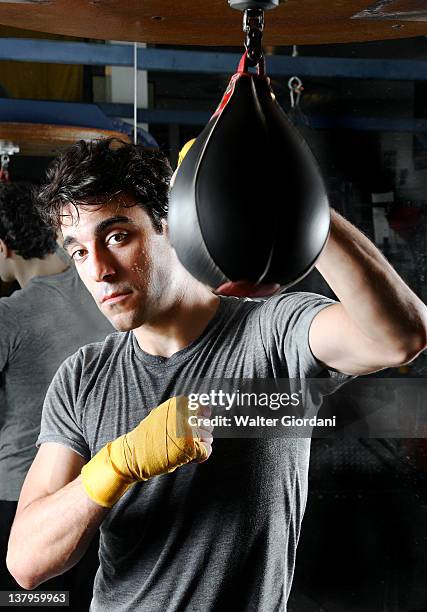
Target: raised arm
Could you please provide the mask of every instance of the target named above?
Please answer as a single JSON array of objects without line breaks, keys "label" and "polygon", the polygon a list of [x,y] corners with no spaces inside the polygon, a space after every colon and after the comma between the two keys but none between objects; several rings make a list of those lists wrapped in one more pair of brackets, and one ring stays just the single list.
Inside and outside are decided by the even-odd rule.
[{"label": "raised arm", "polygon": [[340,304],[327,307],[314,317],[310,330],[310,346],[315,357],[329,367],[350,374],[362,374],[411,362],[427,345],[427,308],[423,303],[404,282],[372,242],[351,224],[336,212],[332,210],[330,238],[317,264],[317,268],[340,300]]}]

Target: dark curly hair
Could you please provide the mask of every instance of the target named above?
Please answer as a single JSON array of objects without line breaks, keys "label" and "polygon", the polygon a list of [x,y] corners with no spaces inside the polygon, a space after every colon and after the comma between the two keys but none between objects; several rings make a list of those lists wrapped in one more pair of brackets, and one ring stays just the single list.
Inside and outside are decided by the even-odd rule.
[{"label": "dark curly hair", "polygon": [[78,215],[78,206],[92,204],[102,205],[120,194],[128,194],[148,213],[155,230],[159,233],[163,232],[161,220],[167,216],[169,186],[172,170],[167,158],[158,150],[126,143],[116,138],[109,138],[87,142],[81,140],[52,162],[47,171],[45,184],[40,188],[38,195],[38,206],[47,222],[55,229],[60,227],[63,205],[73,205]]},{"label": "dark curly hair", "polygon": [[0,182],[0,237],[9,248],[26,260],[34,258],[42,258],[55,252],[57,247],[55,231],[41,218],[35,205],[32,186],[27,183],[8,183]]}]

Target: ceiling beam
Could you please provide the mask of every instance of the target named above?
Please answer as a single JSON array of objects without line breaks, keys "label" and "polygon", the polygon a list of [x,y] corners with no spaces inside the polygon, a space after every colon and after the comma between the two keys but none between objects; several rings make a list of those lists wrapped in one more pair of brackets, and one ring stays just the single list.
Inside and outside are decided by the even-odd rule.
[{"label": "ceiling beam", "polygon": [[[296,74],[301,77],[342,78],[386,80],[423,81],[427,80],[427,60],[419,59],[368,59],[316,57],[272,55],[267,57],[267,66],[269,74],[277,76],[288,76]],[[104,66],[133,66],[133,50],[131,45],[102,43],[88,43],[31,39],[0,38],[0,61],[5,60]],[[142,70],[213,74],[229,74],[235,72],[241,54],[151,48],[139,48],[138,53],[138,68]]]}]

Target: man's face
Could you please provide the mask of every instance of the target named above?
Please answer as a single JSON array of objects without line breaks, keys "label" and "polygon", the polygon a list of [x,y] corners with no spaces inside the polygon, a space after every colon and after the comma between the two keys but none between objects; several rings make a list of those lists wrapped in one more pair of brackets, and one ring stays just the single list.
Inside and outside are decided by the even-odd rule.
[{"label": "man's face", "polygon": [[171,264],[173,252],[165,232],[158,234],[154,229],[148,214],[128,196],[120,195],[103,205],[93,204],[79,207],[79,217],[73,207],[64,207],[61,229],[64,239],[64,248],[73,259],[80,277],[94,298],[100,309],[116,329],[123,331],[134,329],[154,318],[161,309],[171,283]]}]

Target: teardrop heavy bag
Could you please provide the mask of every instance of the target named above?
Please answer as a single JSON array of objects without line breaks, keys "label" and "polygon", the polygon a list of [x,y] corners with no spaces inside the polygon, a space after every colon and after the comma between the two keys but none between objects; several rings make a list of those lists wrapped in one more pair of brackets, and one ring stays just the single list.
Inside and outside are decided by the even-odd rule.
[{"label": "teardrop heavy bag", "polygon": [[276,101],[262,62],[257,73],[248,73],[246,53],[240,62],[238,72],[233,75],[220,105],[183,160],[170,195],[170,204],[168,220],[170,239],[180,261],[193,276],[214,288],[229,281],[273,282],[288,286],[305,276],[314,265],[327,240],[330,221],[328,198],[318,166],[309,148]]}]

